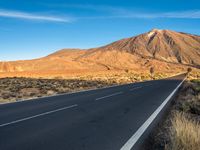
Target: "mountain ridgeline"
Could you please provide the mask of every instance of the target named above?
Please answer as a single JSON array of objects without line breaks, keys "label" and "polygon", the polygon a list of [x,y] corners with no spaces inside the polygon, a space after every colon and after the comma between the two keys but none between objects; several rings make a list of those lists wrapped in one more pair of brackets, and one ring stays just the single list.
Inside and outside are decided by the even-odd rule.
[{"label": "mountain ridgeline", "polygon": [[185,64],[196,65],[200,65],[200,36],[193,35],[179,32],[176,32],[168,30],[163,30],[153,29],[153,30],[147,33],[141,34],[141,35],[125,39],[120,40],[103,47],[99,48],[99,50],[105,49],[106,50],[112,50],[125,51],[134,55],[136,55],[140,56],[144,58],[150,58],[157,59],[162,61],[180,63]]},{"label": "mountain ridgeline", "polygon": [[101,47],[86,50],[74,49],[64,49],[56,52],[45,57],[40,58],[31,60],[16,61],[0,62],[0,72],[21,72],[38,71],[36,72],[45,71],[54,71],[63,70],[71,72],[76,71],[83,71],[106,70],[120,70],[125,69],[142,70],[148,69],[152,66],[156,67],[161,70],[164,69],[174,69],[181,66],[188,65],[196,67],[200,67],[200,36],[179,32],[172,31],[168,30],[162,30],[154,29],[149,32],[136,36],[129,38],[123,39]]}]

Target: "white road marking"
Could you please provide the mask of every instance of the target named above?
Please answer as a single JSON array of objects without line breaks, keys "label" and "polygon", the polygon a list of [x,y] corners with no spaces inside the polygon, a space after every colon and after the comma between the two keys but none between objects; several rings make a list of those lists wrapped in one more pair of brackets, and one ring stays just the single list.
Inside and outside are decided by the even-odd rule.
[{"label": "white road marking", "polygon": [[146,84],[148,85],[143,85],[146,86],[150,86],[154,84]]},{"label": "white road marking", "polygon": [[[72,94],[81,93],[85,92],[94,91],[105,89],[114,88],[114,87],[118,87],[126,85],[131,85],[137,83],[141,83],[150,82],[154,80],[148,80],[146,81],[136,82],[127,84],[115,85],[105,87],[93,89],[84,90],[78,91],[67,93],[59,94],[48,96],[39,97],[31,98],[20,100],[18,100],[14,102],[10,102],[0,103],[0,105],[4,105],[8,104],[17,103],[23,102],[29,100],[27,101],[32,101],[36,100],[43,99],[51,97],[55,97],[64,95],[68,95]],[[166,78],[162,78],[164,79],[171,78],[175,76],[177,76],[182,74],[184,73],[177,73],[179,74],[175,74]]]},{"label": "white road marking", "polygon": [[17,120],[6,123],[0,125],[0,127],[2,127],[13,124],[28,120],[38,117],[50,114],[60,111],[64,110],[78,106],[79,105],[75,104],[70,106],[65,107],[50,111],[36,115],[32,116]]},{"label": "white road marking", "polygon": [[131,91],[142,88],[142,86],[138,87],[136,87],[129,90]]},{"label": "white road marking", "polygon": [[152,122],[153,122],[156,117],[168,102],[172,97],[175,93],[185,80],[186,78],[172,91],[172,92],[164,101],[153,113],[143,124],[133,135],[122,147],[120,150],[131,150],[131,149],[142,135],[147,129]]},{"label": "white road marking", "polygon": [[115,93],[105,96],[97,98],[94,100],[99,100],[103,99],[114,96],[124,93],[122,92],[118,92],[116,93]]}]

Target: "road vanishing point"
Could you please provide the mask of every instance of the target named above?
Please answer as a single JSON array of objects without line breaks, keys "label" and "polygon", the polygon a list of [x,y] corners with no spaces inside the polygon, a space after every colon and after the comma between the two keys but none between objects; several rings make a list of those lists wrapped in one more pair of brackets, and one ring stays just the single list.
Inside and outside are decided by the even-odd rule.
[{"label": "road vanishing point", "polygon": [[172,97],[183,82],[186,75],[182,74],[170,78],[123,85],[68,94],[59,95],[50,97],[40,98],[32,100],[20,102],[10,103],[0,105],[0,150],[127,150],[134,149],[135,144],[140,140],[143,135]]}]

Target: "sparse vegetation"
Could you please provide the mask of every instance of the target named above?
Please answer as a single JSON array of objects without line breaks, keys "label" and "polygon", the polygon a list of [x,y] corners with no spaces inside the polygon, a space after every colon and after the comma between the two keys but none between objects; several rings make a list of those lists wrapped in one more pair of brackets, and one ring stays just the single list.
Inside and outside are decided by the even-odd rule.
[{"label": "sparse vegetation", "polygon": [[[104,87],[112,85],[129,83],[133,82],[137,82],[151,79],[150,75],[146,74],[136,74],[132,72],[128,71],[129,72],[112,74],[94,76],[90,75],[87,75],[74,78],[62,79],[62,77],[58,76],[56,78],[52,79],[45,79],[21,78],[15,78],[17,77],[9,78],[1,78],[0,81],[0,103],[7,102],[17,101],[19,100],[39,97],[52,95],[64,93],[67,93],[75,91],[80,91],[86,89],[91,89]],[[163,78],[167,76],[166,74],[156,74],[155,77],[158,78]]]},{"label": "sparse vegetation", "polygon": [[189,74],[192,70],[193,69],[189,67],[187,70],[187,71]]},{"label": "sparse vegetation", "polygon": [[38,97],[63,93],[67,93],[68,92],[81,90],[83,89],[96,88],[108,85],[109,84],[117,84],[111,81],[110,83],[109,83],[105,81],[101,81],[91,80],[92,81],[77,79],[70,79],[66,80],[60,79],[41,79],[21,78],[3,78],[5,79],[0,79],[0,94],[1,92],[0,102],[14,101],[17,100],[30,98],[34,97]]},{"label": "sparse vegetation", "polygon": [[148,145],[148,149],[161,150],[199,150],[200,144],[200,89],[200,82],[199,78],[194,79],[194,77],[198,77],[198,74],[194,73],[193,74],[190,72],[188,77],[188,81],[184,83],[179,95],[176,98],[176,100],[170,112],[165,120],[155,131],[149,141]]},{"label": "sparse vegetation", "polygon": [[154,77],[155,69],[156,68],[152,67],[150,69],[150,73],[152,80]]},{"label": "sparse vegetation", "polygon": [[200,80],[200,71],[199,70],[195,70],[193,69],[192,71],[188,73],[188,80],[192,81],[193,80]]},{"label": "sparse vegetation", "polygon": [[196,120],[192,119],[191,118],[188,114],[177,112],[176,112],[173,117],[172,122],[172,126],[170,130],[170,145],[169,143],[166,147],[167,150],[199,150],[200,146],[200,125]]}]

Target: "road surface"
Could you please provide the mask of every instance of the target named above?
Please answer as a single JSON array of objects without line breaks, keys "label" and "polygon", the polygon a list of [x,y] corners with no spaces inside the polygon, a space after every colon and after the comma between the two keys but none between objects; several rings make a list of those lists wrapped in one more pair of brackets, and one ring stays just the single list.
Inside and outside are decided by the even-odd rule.
[{"label": "road surface", "polygon": [[138,140],[142,134],[143,127],[148,126],[147,124],[151,118],[153,113],[168,99],[170,94],[173,95],[174,89],[181,85],[182,82],[185,77],[185,73],[168,79],[143,82],[118,86],[95,90],[81,92],[44,98],[14,103],[0,105],[0,150],[121,150],[134,149],[134,143],[133,142]]}]

